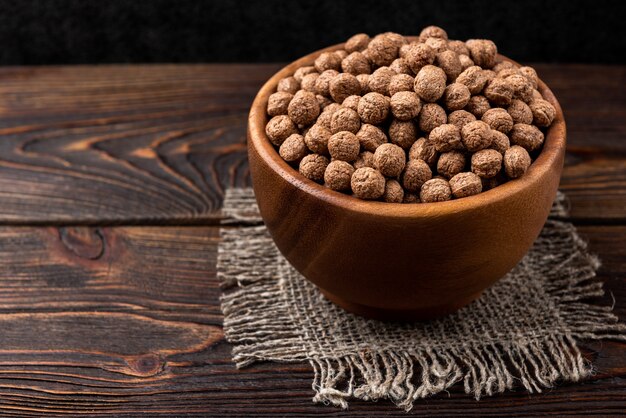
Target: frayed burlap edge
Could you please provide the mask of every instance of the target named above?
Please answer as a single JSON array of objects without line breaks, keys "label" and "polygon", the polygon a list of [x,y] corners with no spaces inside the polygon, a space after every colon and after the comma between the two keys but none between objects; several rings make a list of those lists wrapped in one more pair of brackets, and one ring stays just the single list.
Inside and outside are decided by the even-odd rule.
[{"label": "frayed burlap edge", "polygon": [[[464,342],[451,346],[442,347],[425,344],[402,348],[370,347],[364,350],[333,356],[320,356],[310,350],[306,342],[315,336],[305,335],[302,324],[292,306],[293,299],[289,294],[293,271],[284,258],[267,246],[267,232],[264,226],[247,226],[243,235],[242,228],[223,228],[218,255],[218,275],[225,287],[239,286],[240,288],[223,295],[222,302],[226,338],[233,344],[233,359],[239,369],[258,361],[299,362],[308,360],[314,369],[313,400],[346,408],[350,398],[366,400],[388,399],[406,410],[410,410],[415,400],[436,394],[461,381],[466,393],[478,398],[513,389],[517,381],[529,392],[539,392],[559,381],[578,381],[592,374],[592,365],[585,361],[576,345],[576,339],[626,339],[626,328],[611,311],[611,307],[591,305],[583,300],[603,294],[602,283],[592,281],[599,266],[599,260],[587,252],[586,244],[578,235],[573,224],[549,219],[546,225],[553,239],[545,241],[545,251],[571,254],[565,261],[554,267],[545,281],[544,289],[560,315],[562,323],[558,333],[542,338],[520,338],[512,341]],[[224,213],[232,223],[255,225],[261,221],[251,191],[247,189],[232,189],[227,192]],[[254,265],[261,259],[275,266],[276,275],[270,278],[258,273]],[[567,215],[565,197],[560,193],[550,216],[559,218]],[[573,243],[566,248],[559,247],[563,241]],[[559,236],[572,236],[574,240],[560,240]]]}]

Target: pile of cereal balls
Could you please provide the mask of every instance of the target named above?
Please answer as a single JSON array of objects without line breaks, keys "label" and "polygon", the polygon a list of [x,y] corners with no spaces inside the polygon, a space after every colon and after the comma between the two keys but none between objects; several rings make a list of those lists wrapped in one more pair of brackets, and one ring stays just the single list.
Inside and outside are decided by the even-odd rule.
[{"label": "pile of cereal balls", "polygon": [[365,34],[354,35],[345,44],[345,49],[321,53],[312,66],[299,67],[292,76],[282,79],[268,101],[266,134],[284,160],[298,169],[301,174],[334,190],[351,194],[357,198],[399,203],[436,202],[474,195],[523,175],[542,148],[545,130],[553,121],[557,110],[538,92],[538,78],[534,69],[498,59],[496,45],[490,40],[474,39],[466,41],[450,40],[442,28],[431,26],[422,30],[416,42],[395,33],[384,33],[371,38]]}]

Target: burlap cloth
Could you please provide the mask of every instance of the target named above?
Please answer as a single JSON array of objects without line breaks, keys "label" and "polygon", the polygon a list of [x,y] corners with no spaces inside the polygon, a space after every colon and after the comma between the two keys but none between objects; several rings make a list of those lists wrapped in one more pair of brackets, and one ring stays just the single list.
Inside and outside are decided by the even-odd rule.
[{"label": "burlap cloth", "polygon": [[233,360],[239,368],[257,361],[310,362],[314,370],[314,401],[334,404],[345,408],[350,398],[373,400],[385,398],[408,410],[415,400],[441,392],[458,382],[476,399],[505,391],[519,384],[532,393],[552,386],[557,380],[578,381],[592,373],[592,366],[583,359],[576,343],[576,339],[626,338],[626,327],[618,322],[610,307],[590,305],[583,299],[603,294],[602,283],[592,280],[599,265],[598,259],[590,254],[572,224],[557,220],[567,214],[563,196],[559,194],[550,217],[532,248],[516,268],[474,302],[453,315],[426,323],[390,323],[365,319],[348,313],[329,302],[282,257],[262,223],[251,189],[232,189],[227,191],[223,210],[227,223],[248,224],[244,227],[222,227],[218,259],[218,275],[226,288],[239,287],[225,291],[222,302],[226,338],[233,344]]}]

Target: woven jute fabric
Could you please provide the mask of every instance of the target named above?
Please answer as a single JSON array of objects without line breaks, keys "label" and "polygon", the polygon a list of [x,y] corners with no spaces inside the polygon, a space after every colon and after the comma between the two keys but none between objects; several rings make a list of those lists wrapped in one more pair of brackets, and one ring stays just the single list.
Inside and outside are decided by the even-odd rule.
[{"label": "woven jute fabric", "polygon": [[600,261],[588,253],[574,226],[559,219],[567,215],[564,198],[560,193],[549,218],[534,245],[518,265],[474,302],[452,315],[425,323],[392,323],[366,319],[346,312],[325,299],[317,288],[301,276],[278,251],[262,221],[251,189],[232,189],[227,191],[223,209],[227,224],[234,223],[239,227],[226,226],[222,228],[217,270],[225,289],[222,305],[226,338],[233,344],[233,360],[239,368],[258,361],[298,362],[309,361],[314,370],[313,385],[314,401],[347,407],[349,398],[368,400],[388,399],[408,411],[416,400],[438,393],[457,383],[476,399],[502,392],[520,385],[530,392],[540,392],[560,381],[579,381],[592,373],[592,365],[584,361],[575,340],[609,338],[626,340],[626,327],[618,322],[610,307],[588,304],[584,299],[603,294],[602,283],[593,280]]}]

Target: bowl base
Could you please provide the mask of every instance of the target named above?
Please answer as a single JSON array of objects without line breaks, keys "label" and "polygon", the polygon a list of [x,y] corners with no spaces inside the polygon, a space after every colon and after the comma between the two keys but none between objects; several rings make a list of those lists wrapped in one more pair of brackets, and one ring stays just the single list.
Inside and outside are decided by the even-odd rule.
[{"label": "bowl base", "polygon": [[457,303],[442,305],[418,309],[389,309],[369,306],[351,302],[336,296],[320,288],[320,290],[325,297],[332,302],[347,311],[367,318],[386,321],[424,321],[444,316],[453,313],[472,302],[480,296],[482,292],[479,292]]}]

